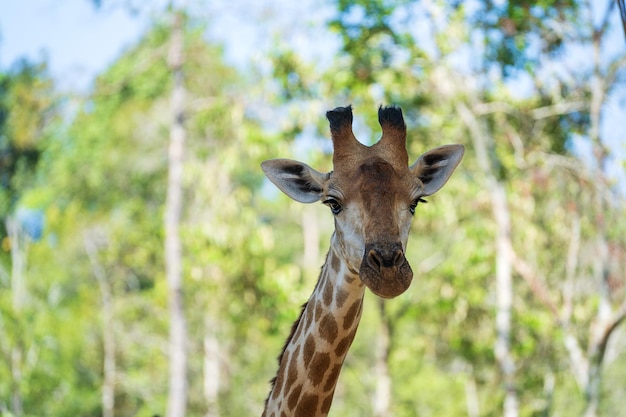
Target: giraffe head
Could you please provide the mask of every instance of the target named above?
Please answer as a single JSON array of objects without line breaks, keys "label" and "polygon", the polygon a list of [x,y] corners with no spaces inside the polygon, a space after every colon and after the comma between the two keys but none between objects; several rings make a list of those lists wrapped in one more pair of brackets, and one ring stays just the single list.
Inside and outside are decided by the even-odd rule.
[{"label": "giraffe head", "polygon": [[358,142],[352,131],[352,107],[340,107],[327,112],[334,147],[333,162],[333,171],[326,173],[319,172],[304,163],[287,159],[275,159],[263,162],[262,168],[266,175],[277,187],[294,200],[304,203],[321,201],[329,207],[335,217],[335,232],[333,244],[352,272],[357,272],[362,282],[375,294],[384,298],[392,298],[404,292],[411,283],[413,272],[404,254],[406,247],[411,221],[418,203],[422,198],[433,194],[445,184],[462,158],[464,151],[463,145],[447,145],[430,150],[418,158],[416,162],[409,166],[406,148],[406,129],[401,110],[395,107],[379,108],[378,116],[382,129],[382,137],[379,142],[369,147]]}]

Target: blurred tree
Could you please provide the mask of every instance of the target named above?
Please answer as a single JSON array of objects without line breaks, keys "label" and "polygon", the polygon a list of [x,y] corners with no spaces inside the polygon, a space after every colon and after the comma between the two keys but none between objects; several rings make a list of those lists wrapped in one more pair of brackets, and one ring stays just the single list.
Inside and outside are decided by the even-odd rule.
[{"label": "blurred tree", "polygon": [[[92,334],[80,342],[70,339],[60,345],[60,349],[73,349],[82,345],[81,352],[96,351],[103,345],[108,359],[112,344],[120,371],[111,370],[116,380],[105,385],[110,402],[111,383],[114,387],[115,414],[158,413],[163,412],[165,379],[161,377],[164,364],[159,344],[163,343],[162,297],[166,294],[157,283],[163,275],[162,226],[160,219],[165,199],[166,104],[171,85],[166,59],[166,43],[170,32],[161,25],[156,25],[137,47],[130,50],[99,78],[95,90],[75,117],[67,133],[56,136],[45,150],[40,168],[41,183],[21,199],[46,208],[48,248],[39,248],[32,270],[41,270],[40,263],[47,262],[56,273],[39,283],[49,291],[61,291],[63,301],[57,309],[83,309],[97,300],[97,287],[77,278],[93,269],[97,278],[105,274],[111,293],[102,292],[105,330],[113,314],[113,332],[101,333],[109,338],[116,333],[136,335],[117,339],[121,342],[109,344],[109,339],[100,343],[97,325],[87,332]],[[215,77],[215,73],[228,71],[217,62],[199,65],[198,60],[217,55],[202,39],[200,27],[190,25],[185,30],[186,42],[196,60],[190,59],[187,66],[196,78],[213,83],[201,87],[212,96],[229,77]],[[78,385],[96,392],[100,382],[97,370],[101,359],[98,355],[76,355],[77,366],[72,373],[79,376],[81,366],[90,371]],[[101,232],[104,245],[86,246],[89,258],[85,257],[85,247],[70,244],[68,238],[96,229]],[[35,405],[30,397],[24,400],[33,414],[46,408],[45,403]],[[76,316],[75,323],[93,323],[94,313]],[[84,400],[81,411],[92,413],[94,404]],[[148,337],[154,338],[155,343],[136,349]],[[153,317],[144,324],[131,318]],[[75,265],[63,272],[63,265]],[[62,257],[52,255],[61,249]],[[72,298],[78,293],[83,295],[78,299]],[[105,401],[104,409],[112,404]]]},{"label": "blurred tree", "polygon": [[[36,178],[35,171],[42,152],[55,128],[55,122],[58,127],[58,96],[54,92],[54,85],[48,74],[46,62],[34,63],[24,60],[20,60],[14,64],[10,70],[0,74],[0,216],[2,223],[0,230],[0,237],[3,241],[3,252],[7,253],[10,243],[7,239],[6,222],[8,216],[15,215],[16,205],[22,192],[32,186]],[[39,239],[40,230],[29,228],[32,238]]]},{"label": "blurred tree", "polygon": [[170,32],[167,61],[172,77],[172,87],[170,99],[170,118],[168,156],[168,180],[164,219],[165,241],[165,257],[166,277],[168,285],[168,302],[170,314],[169,325],[170,332],[169,349],[169,362],[170,372],[167,417],[185,416],[187,400],[187,327],[183,304],[182,261],[182,246],[180,236],[180,227],[183,205],[183,175],[185,144],[187,133],[185,123],[186,88],[183,77],[183,68],[185,60],[184,37],[185,14],[181,11],[172,11],[171,16],[172,21]]},{"label": "blurred tree", "polygon": [[[32,365],[25,356],[27,349],[36,349],[37,340],[28,334],[14,334],[6,322],[10,316],[21,325],[27,325],[23,320],[32,310],[29,299],[27,275],[27,258],[29,242],[38,240],[41,236],[42,220],[41,212],[18,206],[20,197],[36,182],[36,169],[42,152],[58,119],[56,96],[53,92],[53,84],[47,73],[46,63],[32,63],[26,60],[19,60],[8,72],[0,74],[0,266],[0,294],[9,292],[5,297],[0,297],[0,338],[5,340],[0,345],[0,351],[8,370],[6,379],[10,384],[11,399],[9,408],[16,417],[24,414],[23,398],[25,389],[24,379],[32,373]],[[0,398],[0,410],[3,403]]]},{"label": "blurred tree", "polygon": [[[29,395],[23,399],[30,413],[43,415],[112,413],[116,415],[154,415],[166,410],[167,377],[165,305],[168,293],[164,284],[163,222],[167,177],[168,101],[174,86],[166,57],[171,31],[169,24],[157,22],[137,45],[129,49],[96,80],[95,88],[73,117],[67,131],[54,136],[42,156],[38,184],[21,199],[46,210],[47,221],[44,239],[34,250],[30,272],[41,276],[37,297],[56,300],[42,316],[54,323],[64,318],[70,326],[57,333],[41,332],[55,344],[45,353],[62,357],[40,381],[39,398],[55,398],[50,387],[66,373],[63,398],[79,398],[83,401],[37,401]],[[275,202],[256,192],[263,185],[259,162],[277,154],[272,148],[288,146],[287,141],[279,142],[246,116],[246,99],[235,71],[221,62],[222,50],[204,41],[205,26],[191,16],[183,26],[184,61],[181,65],[188,94],[183,107],[187,137],[182,172],[181,236],[184,313],[188,320],[189,340],[183,345],[189,352],[187,415],[240,415],[254,411],[264,398],[275,357],[259,346],[281,342],[277,329],[291,320],[297,309],[280,305],[299,290],[301,267],[284,260],[292,258],[289,247],[274,252],[273,240],[293,241],[288,229],[276,236],[268,220],[291,217],[272,212]],[[248,401],[246,394],[251,379],[259,382],[253,393],[258,402]]]}]

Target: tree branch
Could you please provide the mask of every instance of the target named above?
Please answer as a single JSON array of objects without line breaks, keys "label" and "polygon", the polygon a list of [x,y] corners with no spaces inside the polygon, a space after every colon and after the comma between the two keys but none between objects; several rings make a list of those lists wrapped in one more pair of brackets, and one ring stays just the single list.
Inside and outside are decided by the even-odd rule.
[{"label": "tree branch", "polygon": [[616,329],[620,324],[626,320],[626,300],[624,300],[618,310],[614,314],[612,318],[607,325],[603,333],[602,342],[605,347],[611,335]]},{"label": "tree branch", "polygon": [[567,323],[569,322],[573,309],[573,296],[574,278],[578,263],[578,259],[580,244],[580,233],[581,235],[580,219],[578,215],[574,215],[571,226],[572,232],[567,255],[566,271],[565,284],[563,290],[563,300],[564,306],[562,316],[562,320]]},{"label": "tree branch", "polygon": [[610,18],[614,7],[617,0],[609,0],[607,8],[604,15],[601,23],[599,27],[594,28],[594,37],[597,36],[599,40],[603,37],[610,22]]},{"label": "tree branch", "polygon": [[[537,298],[551,313],[556,325],[559,326],[564,333],[564,346],[568,352],[574,376],[581,390],[586,390],[589,382],[588,369],[589,371],[589,362],[583,351],[578,340],[569,328],[569,312],[561,318],[556,303],[551,298],[542,278],[531,268],[531,266],[518,256],[512,247],[509,247],[511,257],[515,270],[528,284],[532,292]],[[571,247],[577,244],[573,243],[570,247],[570,252],[574,251]]]},{"label": "tree branch", "polygon": [[541,107],[534,109],[530,112],[531,117],[536,120],[552,117],[554,116],[572,113],[578,111],[584,110],[587,104],[583,101],[574,101],[572,102],[565,102],[557,103],[552,105]]},{"label": "tree branch", "polygon": [[569,355],[570,362],[572,367],[572,371],[579,387],[583,392],[586,391],[589,380],[588,376],[589,362],[583,351],[577,338],[573,335],[568,326],[564,325],[560,327],[565,334],[564,339],[564,345]]},{"label": "tree branch", "polygon": [[605,94],[609,93],[614,85],[619,71],[624,69],[626,66],[626,54],[622,54],[619,58],[614,59],[609,66],[606,72],[605,77]]},{"label": "tree branch", "polygon": [[559,311],[556,305],[552,300],[546,287],[544,284],[544,280],[539,277],[529,264],[519,257],[509,241],[507,249],[514,268],[519,275],[527,282],[532,292],[537,298],[552,314],[556,322],[560,322],[560,318]]},{"label": "tree branch", "polygon": [[114,315],[113,295],[111,286],[104,268],[98,259],[97,250],[97,236],[94,232],[84,235],[84,248],[92,268],[93,274],[100,287],[102,303],[102,313],[103,362],[102,407],[102,413],[103,417],[113,417],[115,408],[116,355],[115,354],[116,346],[115,333],[113,325]]}]

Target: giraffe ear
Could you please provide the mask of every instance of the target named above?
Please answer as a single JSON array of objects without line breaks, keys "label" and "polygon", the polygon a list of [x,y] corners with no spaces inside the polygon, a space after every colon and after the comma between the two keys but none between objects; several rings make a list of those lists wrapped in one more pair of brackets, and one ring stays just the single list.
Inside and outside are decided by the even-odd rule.
[{"label": "giraffe ear", "polygon": [[273,182],[276,186],[288,196],[294,200],[304,203],[312,203],[318,201],[322,196],[323,190],[323,186],[329,176],[328,174],[320,173],[306,164],[296,161],[288,159],[273,159],[262,162],[261,167],[268,179]]},{"label": "giraffe ear", "polygon": [[423,154],[410,168],[411,173],[419,178],[424,183],[423,196],[431,195],[438,191],[448,180],[462,159],[464,152],[464,147],[461,145],[446,145],[431,150]]}]

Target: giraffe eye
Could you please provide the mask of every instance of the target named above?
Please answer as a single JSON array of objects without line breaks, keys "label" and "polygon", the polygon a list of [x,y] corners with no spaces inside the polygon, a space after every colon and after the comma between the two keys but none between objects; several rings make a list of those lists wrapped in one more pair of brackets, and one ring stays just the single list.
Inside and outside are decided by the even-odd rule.
[{"label": "giraffe eye", "polygon": [[326,205],[331,209],[331,212],[335,215],[339,214],[342,210],[343,207],[341,205],[338,201],[332,198],[329,198],[322,203]]},{"label": "giraffe eye", "polygon": [[414,215],[418,203],[427,203],[427,201],[420,197],[421,198],[417,198],[411,205],[409,209],[412,215]]}]

